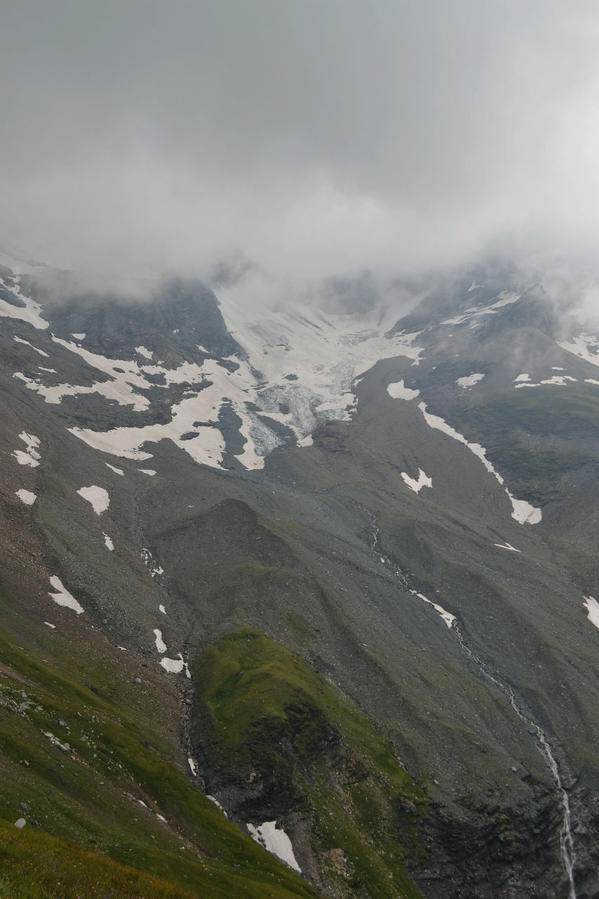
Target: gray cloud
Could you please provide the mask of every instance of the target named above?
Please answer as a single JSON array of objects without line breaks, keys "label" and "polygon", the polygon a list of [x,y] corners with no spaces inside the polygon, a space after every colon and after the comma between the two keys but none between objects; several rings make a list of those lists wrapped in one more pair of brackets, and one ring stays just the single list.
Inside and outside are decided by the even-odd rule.
[{"label": "gray cloud", "polygon": [[556,253],[591,259],[599,226],[599,166],[599,24],[595,4],[560,0],[497,0],[491,4],[473,0],[379,0],[371,5],[358,0],[185,0],[21,1],[3,3],[0,64],[2,140],[0,144],[0,245],[12,245],[59,265],[114,271],[158,272],[171,268],[203,274],[223,259],[242,255],[281,286],[370,269],[388,275],[424,266],[459,262],[493,244],[533,254]]}]

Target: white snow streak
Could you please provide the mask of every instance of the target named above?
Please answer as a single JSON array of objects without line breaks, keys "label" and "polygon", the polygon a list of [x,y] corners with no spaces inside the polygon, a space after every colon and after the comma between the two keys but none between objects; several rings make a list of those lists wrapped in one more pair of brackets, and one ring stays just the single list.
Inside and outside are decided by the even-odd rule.
[{"label": "white snow streak", "polygon": [[432,606],[445,623],[448,628],[451,629],[455,620],[456,616],[448,612],[439,604],[432,601],[422,594],[415,590],[411,589],[410,593],[416,596],[424,602]]},{"label": "white snow streak", "polygon": [[486,307],[470,307],[463,313],[453,318],[442,321],[441,325],[458,325],[463,324],[484,315],[495,314],[499,309],[517,302],[520,298],[520,294],[505,290],[497,295],[498,297],[497,301],[491,305]]},{"label": "white snow streak", "polygon": [[50,584],[57,592],[48,592],[53,601],[60,606],[70,608],[78,614],[82,614],[84,610],[80,604],[64,586],[61,580],[56,576],[50,577]]},{"label": "white snow streak", "polygon": [[21,338],[17,336],[13,336],[13,340],[18,343],[26,345],[35,351],[35,352],[44,357],[49,358],[49,354],[35,346],[29,341],[25,339]]},{"label": "white snow streak", "polygon": [[504,485],[504,479],[495,469],[492,464],[487,458],[485,449],[479,444],[470,442],[440,417],[427,412],[426,403],[420,402],[419,407],[427,423],[432,428],[440,430],[447,435],[466,446],[471,452],[479,458],[488,472],[492,474],[504,489],[512,505],[512,517],[522,524],[535,524],[541,522],[543,512],[526,501],[516,499]]}]

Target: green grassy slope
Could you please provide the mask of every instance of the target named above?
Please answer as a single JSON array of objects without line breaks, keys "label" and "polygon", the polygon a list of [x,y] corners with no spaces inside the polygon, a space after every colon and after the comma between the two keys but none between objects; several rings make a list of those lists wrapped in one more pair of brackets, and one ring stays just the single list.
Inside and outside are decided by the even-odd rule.
[{"label": "green grassy slope", "polygon": [[[60,630],[48,631],[40,621],[19,613],[14,594],[0,589],[0,834],[0,895],[14,896],[97,895],[124,896],[306,897],[316,895],[308,885],[231,824],[186,775],[173,714],[176,707],[171,681],[165,678],[164,697],[152,672],[138,688],[132,682],[139,661],[101,642],[78,643]],[[18,832],[13,823],[20,817],[27,819],[25,829]]]},{"label": "green grassy slope", "polygon": [[326,887],[345,895],[394,896],[416,897],[420,895],[406,874],[404,862],[408,854],[420,852],[415,828],[425,800],[396,758],[388,743],[375,731],[367,717],[322,678],[307,663],[255,630],[241,629],[214,642],[195,667],[194,676],[198,697],[194,714],[194,736],[211,768],[215,783],[221,786],[249,784],[248,795],[238,803],[237,813],[259,824],[267,810],[277,808],[309,822],[311,852],[320,870]]}]

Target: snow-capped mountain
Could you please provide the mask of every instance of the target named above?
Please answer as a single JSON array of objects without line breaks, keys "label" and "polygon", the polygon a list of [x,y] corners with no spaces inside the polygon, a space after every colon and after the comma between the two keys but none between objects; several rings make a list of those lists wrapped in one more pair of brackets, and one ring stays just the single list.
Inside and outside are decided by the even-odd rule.
[{"label": "snow-capped mountain", "polygon": [[230,290],[217,296],[197,281],[173,279],[132,298],[86,292],[35,267],[11,263],[0,268],[2,528],[6,559],[0,594],[3,606],[4,819],[95,852],[107,877],[155,876],[163,880],[139,885],[143,895],[520,896],[590,897],[598,891],[599,764],[593,748],[599,736],[599,581],[594,528],[599,512],[599,336],[557,316],[543,289],[496,267],[418,285],[410,311],[369,303],[326,312],[312,304],[251,310]]}]

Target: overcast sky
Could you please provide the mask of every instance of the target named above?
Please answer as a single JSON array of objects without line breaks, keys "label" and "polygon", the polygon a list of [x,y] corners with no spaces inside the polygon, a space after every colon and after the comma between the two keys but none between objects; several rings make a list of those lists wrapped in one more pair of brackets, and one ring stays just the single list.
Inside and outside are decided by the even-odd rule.
[{"label": "overcast sky", "polygon": [[277,278],[306,280],[367,269],[388,273],[461,261],[491,245],[593,258],[599,230],[599,6],[574,0],[303,0],[117,0],[0,0],[0,123],[0,244],[63,266],[156,271],[175,268],[202,274],[216,261],[240,253]]}]

